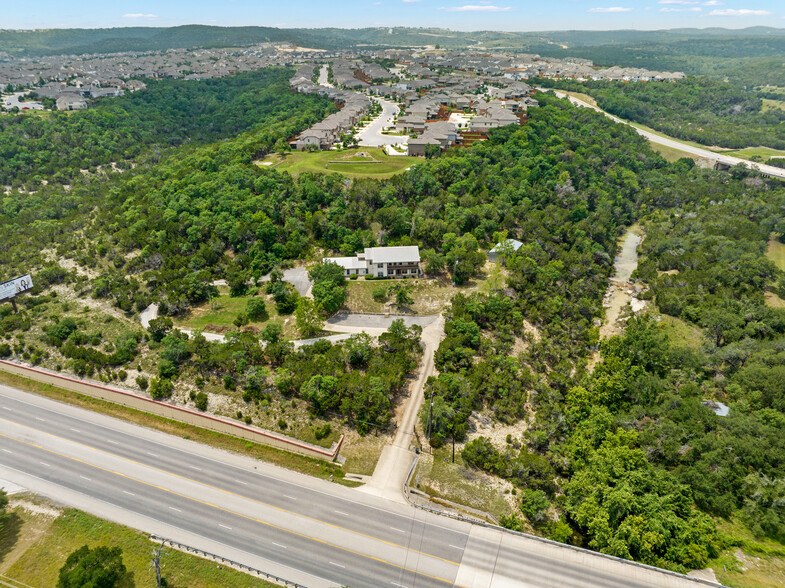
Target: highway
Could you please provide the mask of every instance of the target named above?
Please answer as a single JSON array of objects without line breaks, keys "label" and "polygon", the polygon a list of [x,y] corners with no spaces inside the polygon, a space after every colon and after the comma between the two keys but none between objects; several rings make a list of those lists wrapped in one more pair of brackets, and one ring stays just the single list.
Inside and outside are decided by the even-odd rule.
[{"label": "highway", "polygon": [[400,503],[290,471],[0,385],[0,478],[85,511],[193,546],[315,588],[344,585],[356,588],[388,586],[401,588],[457,586],[498,588],[515,586],[604,587],[700,586],[682,577],[635,566],[596,555],[442,517]]},{"label": "highway", "polygon": [[[785,169],[769,165],[761,164],[740,158],[726,155],[683,143],[679,141],[647,131],[633,127],[642,136],[651,142],[689,153],[709,160],[713,160],[725,165],[732,166],[741,164],[749,168],[757,170],[766,175],[785,180]],[[629,125],[629,123],[595,106],[573,96],[569,96],[563,92],[554,91],[556,96],[562,98],[567,97],[573,105],[592,109],[603,114],[616,122]],[[537,88],[541,91],[549,91],[543,88]]]}]

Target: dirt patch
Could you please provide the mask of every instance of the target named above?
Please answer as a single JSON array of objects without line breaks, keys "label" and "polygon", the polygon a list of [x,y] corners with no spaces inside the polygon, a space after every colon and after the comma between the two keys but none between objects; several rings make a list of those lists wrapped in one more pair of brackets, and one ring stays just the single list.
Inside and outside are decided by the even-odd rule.
[{"label": "dirt patch", "polygon": [[62,514],[62,511],[52,506],[45,504],[38,504],[25,500],[20,500],[18,499],[9,501],[9,508],[21,508],[31,513],[52,518],[56,518]]}]

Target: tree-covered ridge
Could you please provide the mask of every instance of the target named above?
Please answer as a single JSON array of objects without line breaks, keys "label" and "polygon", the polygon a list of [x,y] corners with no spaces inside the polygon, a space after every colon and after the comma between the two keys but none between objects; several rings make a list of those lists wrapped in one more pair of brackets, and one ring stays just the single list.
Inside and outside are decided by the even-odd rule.
[{"label": "tree-covered ridge", "polygon": [[766,146],[776,149],[785,149],[785,111],[773,108],[763,113],[761,100],[755,93],[726,83],[704,78],[690,77],[670,83],[587,81],[583,82],[544,80],[544,84],[590,94],[596,100],[599,107],[619,117],[649,126],[670,136],[706,145],[738,149],[753,146]]},{"label": "tree-covered ridge", "polygon": [[[785,194],[755,179],[729,181],[695,170],[683,169],[681,185],[661,183],[646,206],[665,207],[644,217],[646,233],[638,276],[650,285],[659,309],[704,329],[706,343],[697,347],[669,337],[664,325],[647,316],[629,320],[625,334],[601,342],[602,361],[590,375],[577,371],[573,378],[542,377],[542,369],[531,400],[537,416],[530,420],[523,447],[514,444],[502,452],[482,437],[467,444],[462,456],[465,462],[510,479],[522,488],[521,510],[530,524],[557,539],[578,542],[610,554],[680,570],[704,566],[723,549],[739,540],[716,532],[712,516],[741,521],[757,537],[785,540],[785,512],[775,497],[785,481],[785,465],[782,345],[785,340],[785,310],[766,306],[763,289],[784,277],[763,255],[770,231],[780,231]],[[481,346],[466,368],[438,378],[471,378],[475,367],[494,352]],[[452,347],[450,331],[472,332],[463,319],[452,316],[444,346]],[[722,401],[730,406],[730,416],[720,417],[703,403],[706,399]],[[474,339],[491,341],[507,328],[494,326]],[[545,514],[552,504],[562,513],[558,522]],[[530,365],[535,348],[519,357],[523,365]],[[448,407],[458,412],[461,406],[442,393]],[[494,404],[479,396],[474,407]],[[504,522],[519,529],[520,521],[512,517]]]},{"label": "tree-covered ridge", "polygon": [[311,124],[319,120],[332,108],[326,100],[313,96],[298,96],[287,89],[291,71],[283,68],[270,68],[230,77],[198,81],[176,80],[150,80],[146,89],[115,98],[100,100],[95,108],[73,112],[54,112],[43,117],[29,114],[0,115],[0,174],[0,184],[15,185],[26,184],[28,189],[39,186],[42,179],[68,184],[83,170],[116,162],[122,167],[128,167],[133,159],[149,152],[153,144],[163,148],[190,143],[206,143],[232,137],[273,119],[285,121],[295,110]]}]

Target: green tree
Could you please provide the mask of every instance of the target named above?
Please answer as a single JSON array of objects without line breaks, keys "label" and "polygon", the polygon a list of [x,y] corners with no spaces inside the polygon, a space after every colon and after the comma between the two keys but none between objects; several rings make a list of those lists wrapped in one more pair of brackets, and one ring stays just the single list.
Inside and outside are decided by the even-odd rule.
[{"label": "green tree", "polygon": [[150,334],[153,341],[160,342],[173,327],[173,322],[171,318],[167,317],[159,317],[149,321],[148,327],[148,331]]},{"label": "green tree", "polygon": [[118,585],[127,575],[127,570],[122,560],[122,551],[120,547],[113,547],[99,546],[92,549],[91,550],[86,544],[69,555],[59,572],[57,588],[112,588]]},{"label": "green tree", "polygon": [[335,312],[343,305],[347,298],[346,285],[346,281],[343,268],[332,262],[316,264],[309,272],[309,277],[314,283],[312,290],[313,298],[327,313],[331,314]]},{"label": "green tree", "polygon": [[323,322],[320,305],[313,300],[305,297],[301,297],[298,302],[295,314],[295,318],[298,329],[303,338],[307,338],[315,336],[322,330]]},{"label": "green tree", "polygon": [[265,302],[263,298],[251,298],[246,305],[246,313],[249,318],[254,321],[265,322],[269,317]]}]

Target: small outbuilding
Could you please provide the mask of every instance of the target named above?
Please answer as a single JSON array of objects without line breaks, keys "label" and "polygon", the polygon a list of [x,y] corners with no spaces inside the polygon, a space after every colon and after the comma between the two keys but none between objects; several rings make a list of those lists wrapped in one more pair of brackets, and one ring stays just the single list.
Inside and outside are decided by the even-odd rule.
[{"label": "small outbuilding", "polygon": [[502,258],[506,254],[517,251],[524,243],[514,239],[508,239],[495,245],[489,252],[488,260],[497,264],[501,255]]}]

